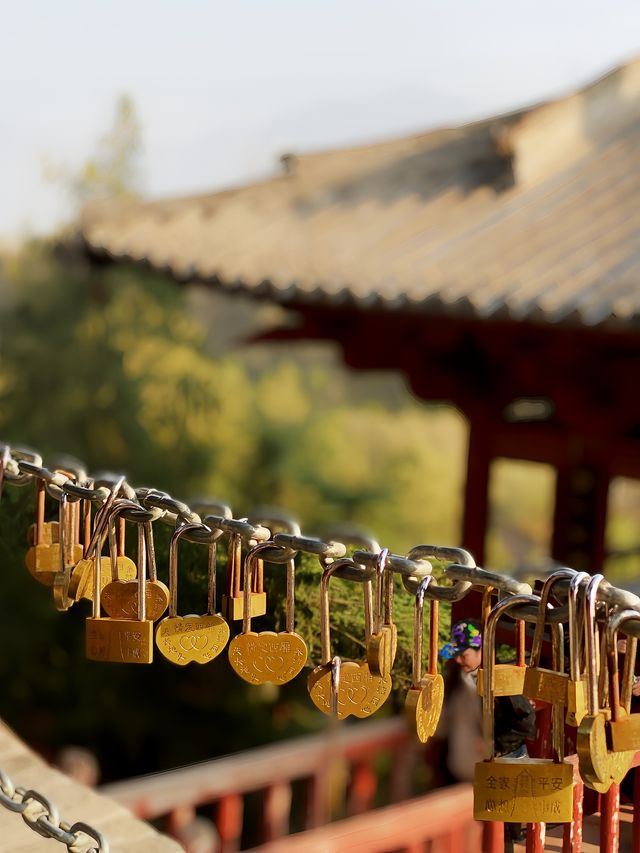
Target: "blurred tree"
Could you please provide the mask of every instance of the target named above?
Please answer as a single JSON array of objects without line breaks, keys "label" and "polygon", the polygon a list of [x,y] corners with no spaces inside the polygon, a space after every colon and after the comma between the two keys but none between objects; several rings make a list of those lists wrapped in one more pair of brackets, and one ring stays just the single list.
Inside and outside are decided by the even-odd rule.
[{"label": "blurred tree", "polygon": [[142,139],[141,128],[132,98],[126,94],[122,94],[117,101],[112,126],[98,142],[95,152],[85,162],[79,170],[69,170],[67,167],[46,162],[44,171],[47,178],[62,187],[69,196],[74,206],[96,198],[123,198],[135,196],[140,190],[140,158],[142,151]]},{"label": "blurred tree", "polygon": [[[33,242],[4,260],[4,297],[0,305],[0,435],[4,441],[34,445],[46,458],[60,451],[78,456],[93,471],[107,468],[124,471],[134,485],[154,485],[187,500],[196,492],[227,500],[240,516],[259,504],[279,505],[298,515],[306,531],[342,518],[370,526],[384,544],[400,552],[420,541],[457,542],[463,468],[464,423],[451,409],[421,406],[407,394],[394,397],[392,412],[376,398],[381,386],[318,362],[299,363],[288,350],[240,351],[214,359],[206,354],[202,319],[189,310],[184,290],[162,276],[130,267],[92,269],[80,261],[65,265],[46,242]],[[159,769],[318,727],[324,719],[308,705],[303,677],[281,690],[263,691],[248,687],[231,673],[223,658],[208,667],[182,670],[159,660],[149,668],[114,667],[84,661],[82,620],[88,609],[84,601],[62,616],[52,608],[49,591],[35,582],[24,569],[25,531],[33,512],[33,489],[7,489],[0,514],[0,543],[7,583],[0,601],[0,617],[8,637],[0,667],[0,714],[31,741],[54,749],[72,740],[98,752],[106,778]],[[138,185],[139,126],[130,100],[121,100],[113,127],[81,170],[59,176],[77,203],[101,194],[130,195]],[[359,655],[363,639],[361,588],[338,582],[333,589],[332,627],[337,652]],[[306,558],[299,569],[297,625],[310,644],[310,664],[318,664],[318,561]],[[180,612],[201,612],[206,601],[204,548],[187,544],[181,551]],[[413,601],[398,588],[397,607],[402,647],[398,677],[407,684]],[[284,607],[283,572],[267,569],[271,616],[260,627],[281,623]],[[167,578],[167,528],[156,524],[160,576]],[[166,738],[167,730],[189,732],[184,737]]]}]

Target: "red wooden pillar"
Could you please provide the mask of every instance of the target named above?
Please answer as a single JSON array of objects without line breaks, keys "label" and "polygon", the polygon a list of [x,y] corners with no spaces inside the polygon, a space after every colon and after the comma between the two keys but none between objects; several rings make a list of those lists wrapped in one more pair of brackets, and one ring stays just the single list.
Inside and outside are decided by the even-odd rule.
[{"label": "red wooden pillar", "polygon": [[377,789],[377,776],[368,759],[357,761],[353,767],[347,807],[347,812],[348,816],[362,814],[370,809]]},{"label": "red wooden pillar", "polygon": [[569,759],[573,765],[573,818],[572,822],[565,824],[563,831],[562,853],[581,853],[582,847],[583,807],[584,785],[579,774],[577,755],[573,755]]},{"label": "red wooden pillar", "polygon": [[240,848],[243,819],[244,803],[242,794],[226,794],[219,800],[217,812],[217,827],[220,838],[220,853],[232,853]]},{"label": "red wooden pillar", "polygon": [[463,545],[474,557],[478,565],[483,565],[485,553],[485,542],[488,520],[488,492],[490,467],[492,459],[490,442],[491,423],[484,413],[476,413],[469,416],[469,431],[466,480],[464,498],[464,508],[462,538]]},{"label": "red wooden pillar", "polygon": [[619,784],[613,783],[607,792],[601,796],[600,842],[600,849],[609,853],[618,853],[619,847],[619,820],[620,798],[620,788]]},{"label": "red wooden pillar", "polygon": [[574,436],[569,442],[569,453],[574,457],[557,472],[552,553],[553,558],[560,563],[575,569],[593,573],[601,571],[605,555],[605,534],[609,476],[608,470],[604,464],[589,464],[582,460],[582,437]]},{"label": "red wooden pillar", "polygon": [[482,853],[504,853],[504,823],[500,822],[489,821],[483,823],[482,840]]}]

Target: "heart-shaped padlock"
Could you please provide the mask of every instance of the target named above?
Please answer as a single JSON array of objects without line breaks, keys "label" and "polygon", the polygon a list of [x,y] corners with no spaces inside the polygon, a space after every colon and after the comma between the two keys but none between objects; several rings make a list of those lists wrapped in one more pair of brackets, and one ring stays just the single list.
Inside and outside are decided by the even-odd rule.
[{"label": "heart-shaped padlock", "polygon": [[[246,555],[244,567],[244,607],[242,632],[231,640],[228,650],[229,662],[236,673],[247,682],[257,685],[269,682],[279,685],[289,682],[299,674],[307,660],[307,647],[302,637],[294,631],[295,558],[288,556],[286,549],[268,542],[254,546]],[[250,592],[253,586],[253,575],[259,559],[265,559],[269,562],[279,562],[281,554],[287,566],[286,630],[278,633],[271,631],[256,632],[251,630]]]},{"label": "heart-shaped padlock", "polygon": [[[155,622],[163,615],[168,606],[170,596],[168,587],[157,578],[157,570],[151,520],[138,524],[138,567],[146,566],[147,578],[145,586],[147,619]],[[138,609],[138,584],[136,580],[117,577],[106,584],[102,591],[102,606],[109,615],[115,618],[133,618]],[[112,573],[118,573],[118,563],[111,556]]]},{"label": "heart-shaped padlock", "polygon": [[212,534],[208,544],[209,557],[208,562],[208,614],[177,616],[178,554],[178,541],[186,532],[208,530],[202,523],[188,523],[176,528],[171,540],[169,560],[170,590],[169,615],[159,622],[156,632],[156,645],[165,658],[177,665],[185,665],[189,663],[205,664],[217,657],[226,646],[230,633],[228,623],[215,611],[216,605],[216,547],[217,531],[208,531]]},{"label": "heart-shaped padlock", "polygon": [[[392,684],[390,675],[383,676],[372,673],[367,662],[343,661],[339,660],[337,674],[332,666],[330,631],[329,594],[328,590],[330,577],[343,567],[348,566],[351,571],[366,572],[350,558],[345,557],[336,560],[324,569],[321,581],[320,615],[321,619],[321,644],[323,663],[315,668],[308,677],[307,687],[311,698],[316,707],[327,715],[331,715],[333,707],[337,708],[337,715],[340,720],[352,715],[361,718],[370,716],[382,706],[390,694]],[[370,625],[371,579],[366,577],[363,582],[366,622]],[[337,677],[338,684],[337,690],[333,686]]]},{"label": "heart-shaped padlock", "polygon": [[444,697],[444,684],[442,676],[438,673],[437,662],[437,651],[439,620],[439,601],[431,598],[430,609],[429,653],[429,670],[423,674],[422,667],[424,600],[426,591],[433,581],[433,576],[427,575],[420,582],[415,596],[412,683],[405,700],[405,714],[420,741],[424,743],[434,734],[440,718]]}]

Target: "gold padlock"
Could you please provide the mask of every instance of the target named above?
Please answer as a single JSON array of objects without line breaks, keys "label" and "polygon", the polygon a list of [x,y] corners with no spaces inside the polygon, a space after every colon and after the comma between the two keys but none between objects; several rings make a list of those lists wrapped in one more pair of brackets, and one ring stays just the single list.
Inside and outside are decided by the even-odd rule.
[{"label": "gold padlock", "polygon": [[[101,616],[101,599],[102,585],[101,581],[102,565],[100,554],[102,542],[99,538],[95,548],[94,589],[92,616],[86,619],[86,656],[89,660],[125,663],[150,664],[153,659],[153,622],[146,617],[146,565],[139,566],[138,575],[138,594],[136,618],[117,618]],[[140,506],[132,501],[122,499],[115,502],[106,518],[107,529],[112,517],[126,509],[140,510]]]},{"label": "gold padlock", "polygon": [[46,488],[44,480],[36,479],[36,519],[34,537],[34,544],[28,550],[25,557],[25,563],[31,575],[43,585],[52,586],[56,572],[59,571],[61,558],[59,540],[59,522],[45,522],[45,510]]},{"label": "gold padlock", "polygon": [[[144,563],[146,574],[146,612],[148,620],[155,622],[163,615],[168,606],[170,597],[169,590],[163,582],[158,580],[153,538],[152,521],[138,522],[138,547],[137,562],[138,572]],[[111,556],[112,577],[116,571],[116,580],[111,580],[103,586],[101,596],[102,606],[109,616],[116,618],[133,618],[137,611],[138,582],[133,578],[125,578],[121,576],[121,568],[116,557],[115,567]],[[115,543],[110,539],[110,554],[112,554]]]},{"label": "gold padlock", "polygon": [[[493,691],[495,696],[505,696],[522,695],[525,677],[527,669],[525,658],[525,624],[523,620],[516,620],[516,663],[509,663],[493,664]],[[489,587],[484,590],[482,604],[483,620],[482,633],[484,634],[488,614],[491,609],[491,597],[493,593],[493,588]],[[484,659],[485,653],[483,648],[481,666],[478,670],[477,688],[479,696],[483,696],[484,684]]]},{"label": "gold padlock", "polygon": [[434,598],[430,598],[429,657],[429,667],[427,672],[423,673],[422,661],[424,598],[428,588],[434,580],[432,575],[428,575],[421,580],[415,597],[413,650],[412,663],[412,684],[406,696],[404,710],[410,726],[420,742],[425,743],[434,734],[440,718],[444,697],[444,681],[438,671],[439,601]]},{"label": "gold padlock", "polygon": [[[596,617],[596,603],[598,587],[604,579],[603,575],[597,574],[592,576],[587,586],[584,601],[584,619],[585,645],[587,660],[587,706],[588,712],[579,725],[576,742],[579,764],[579,771],[585,785],[600,793],[608,791],[612,783],[620,783],[631,766],[635,754],[635,750],[617,752],[610,750],[607,738],[607,722],[611,715],[609,709],[601,709],[598,693],[598,639]],[[605,665],[606,659],[600,665]]]},{"label": "gold padlock", "polygon": [[370,671],[375,674],[385,676],[391,673],[397,652],[397,627],[393,621],[393,572],[386,567],[388,549],[384,548],[378,554],[376,565],[374,616],[372,632],[367,642],[366,651],[366,656]]},{"label": "gold padlock", "polygon": [[[563,671],[541,667],[540,662],[547,611],[551,606],[549,602],[553,586],[560,580],[572,579],[576,576],[574,571],[570,569],[560,569],[550,574],[545,580],[542,587],[529,663],[525,675],[522,694],[529,698],[550,703],[554,705],[567,706],[567,687],[569,675]],[[571,648],[575,647],[575,632],[572,636],[574,644]]]},{"label": "gold padlock", "polygon": [[[320,616],[321,624],[321,645],[322,663],[313,670],[308,677],[307,685],[310,696],[317,708],[327,715],[332,715],[332,707],[337,709],[337,719],[344,719],[351,715],[361,718],[370,716],[382,706],[390,694],[392,684],[390,676],[382,677],[371,673],[366,661],[339,661],[338,672],[332,662],[330,634],[329,594],[328,589],[330,579],[334,573],[344,566],[357,570],[357,565],[349,558],[338,558],[324,569],[321,581]],[[363,585],[365,612],[365,631],[367,638],[370,634],[372,601],[371,578],[364,578]],[[336,687],[336,677],[340,684]]]},{"label": "gold padlock", "polygon": [[[85,550],[85,554],[72,570],[69,582],[69,594],[75,601],[84,598],[93,601],[95,588],[95,574],[94,569],[96,562],[92,556],[96,536],[103,540],[107,536],[109,547],[109,556],[101,556],[99,575],[102,588],[115,581],[133,581],[137,576],[137,567],[133,560],[125,555],[125,521],[122,517],[109,520],[111,516],[110,510],[112,505],[108,499],[95,517],[95,526],[90,545]],[[112,502],[118,500],[113,489],[110,496]]]},{"label": "gold padlock", "polygon": [[165,658],[175,664],[182,666],[192,663],[205,664],[211,661],[221,653],[226,646],[230,633],[229,626],[223,617],[215,612],[216,605],[215,566],[215,540],[213,536],[208,543],[208,604],[207,613],[202,615],[194,614],[179,616],[177,612],[178,570],[178,544],[181,537],[189,531],[200,532],[204,529],[202,523],[188,523],[176,528],[171,539],[169,560],[170,590],[169,615],[159,622],[156,631],[156,645]]},{"label": "gold padlock", "polygon": [[623,610],[614,614],[607,623],[607,637],[611,683],[612,717],[608,725],[612,750],[619,752],[630,750],[636,751],[640,749],[640,713],[631,713],[631,703],[637,647],[637,637],[628,633],[626,640],[625,657],[621,691],[618,679],[618,660],[617,637],[620,628],[634,622],[636,631],[640,625],[640,614],[634,610]]},{"label": "gold padlock", "polygon": [[495,662],[495,636],[498,620],[513,607],[532,603],[539,604],[540,598],[530,595],[515,595],[496,604],[488,617],[483,637],[484,688],[482,697],[483,723],[487,760],[475,764],[474,781],[474,816],[475,820],[521,823],[555,822],[571,822],[573,815],[573,766],[563,759],[561,732],[557,731],[559,719],[557,711],[553,717],[554,729],[554,756],[549,759],[516,758],[507,756],[496,757],[494,741],[494,682],[493,669]]},{"label": "gold padlock", "polygon": [[[244,592],[241,588],[242,538],[238,533],[230,534],[225,583],[225,592],[222,597],[222,614],[229,621],[236,621],[244,619]],[[266,612],[266,594],[263,587],[263,577],[259,570],[254,577],[254,585],[250,592],[250,617],[264,616]]]},{"label": "gold padlock", "polygon": [[[244,610],[242,631],[231,640],[228,650],[229,662],[236,673],[247,682],[257,685],[269,682],[279,685],[289,682],[299,674],[307,659],[307,647],[302,637],[295,632],[294,619],[295,593],[295,557],[287,557],[286,549],[269,542],[255,545],[245,557],[244,574]],[[250,593],[252,586],[252,574],[257,568],[258,560],[278,561],[278,551],[282,551],[287,560],[286,629],[280,632],[268,631],[255,632],[251,630]]]},{"label": "gold padlock", "polygon": [[[59,542],[59,521],[51,521],[44,524],[40,536],[42,544],[51,545]],[[37,527],[37,523],[32,523],[27,530],[27,542],[30,547],[36,546],[38,534]]]}]

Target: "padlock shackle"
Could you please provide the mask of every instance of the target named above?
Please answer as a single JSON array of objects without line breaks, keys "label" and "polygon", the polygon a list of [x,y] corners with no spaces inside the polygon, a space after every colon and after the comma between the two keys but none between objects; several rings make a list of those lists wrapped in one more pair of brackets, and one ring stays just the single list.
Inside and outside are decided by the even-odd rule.
[{"label": "padlock shackle", "polygon": [[495,641],[497,625],[501,617],[509,612],[512,608],[525,604],[540,604],[540,598],[532,594],[520,594],[500,600],[492,609],[488,617],[482,639],[483,658],[482,662],[483,688],[482,705],[485,748],[488,758],[493,758],[495,753],[494,734],[494,678],[495,656]]},{"label": "padlock shackle", "polygon": [[71,567],[71,563],[68,559],[67,548],[67,533],[66,526],[67,522],[66,515],[68,499],[65,493],[61,493],[59,500],[59,529],[58,542],[60,561],[60,567],[58,572],[54,575],[53,584],[54,603],[58,610],[65,611],[69,609],[73,602],[68,595]]},{"label": "padlock shackle", "polygon": [[331,696],[330,709],[331,715],[337,718],[338,714],[340,678],[340,671],[342,662],[340,656],[334,656],[331,661],[331,669],[330,680]]},{"label": "padlock shackle", "polygon": [[[276,545],[269,541],[254,546],[248,551],[245,557],[243,569],[243,615],[242,634],[248,634],[251,629],[251,596],[254,572],[258,565],[260,554],[267,552],[271,554],[275,549],[286,552],[286,547]],[[295,584],[295,560],[292,558],[287,561],[287,593],[286,616],[287,630],[290,634],[294,629],[288,627],[293,621],[293,611],[290,605],[289,595]]]},{"label": "padlock shackle", "polygon": [[584,623],[585,645],[587,664],[587,698],[588,716],[595,717],[599,712],[597,665],[598,650],[595,641],[596,621],[595,623],[597,594],[599,585],[604,579],[603,574],[595,574],[591,578],[586,588],[584,599]]},{"label": "padlock shackle", "polygon": [[44,536],[45,499],[46,499],[45,481],[37,477],[36,482],[36,514],[35,545],[43,544]]},{"label": "padlock shackle", "polygon": [[555,571],[546,578],[543,584],[540,594],[539,604],[530,656],[530,667],[535,668],[539,666],[540,662],[547,609],[552,609],[548,602],[554,585],[561,580],[574,578],[575,572],[572,570],[563,568]]},{"label": "padlock shackle", "polygon": [[[562,762],[564,758],[564,706],[558,703],[553,703],[551,709],[551,720],[552,754],[554,762]],[[564,629],[562,623],[550,625],[552,652],[552,666],[555,672],[564,673]]]},{"label": "padlock shackle", "polygon": [[627,641],[621,691],[618,682],[619,671],[618,666],[617,637],[620,630],[626,634],[623,627],[626,623],[634,621],[640,622],[640,613],[633,610],[624,610],[614,613],[608,620],[606,626],[606,635],[611,683],[613,721],[618,719],[621,704],[629,714],[633,685],[633,680],[637,647],[637,637],[627,634]]},{"label": "padlock shackle", "polygon": [[587,584],[591,576],[585,572],[577,572],[569,583],[567,604],[569,619],[568,625],[569,629],[569,654],[570,680],[577,683],[581,677],[580,668],[581,651],[579,647],[580,630],[579,621],[580,613],[578,609],[578,596],[580,589],[586,580]]},{"label": "padlock shackle", "polygon": [[178,568],[178,546],[180,538],[187,532],[202,528],[202,522],[190,522],[177,527],[171,537],[169,549],[169,580],[170,590],[169,617],[173,618],[177,616]]},{"label": "padlock shackle", "polygon": [[[332,658],[331,649],[329,599],[329,583],[332,576],[342,568],[347,567],[366,573],[366,569],[359,566],[349,557],[340,557],[324,568],[320,583],[320,611],[321,633],[321,652],[323,665],[329,664]],[[367,618],[366,613],[367,587],[371,598],[371,576],[366,576],[363,582],[365,589],[365,623]]]},{"label": "padlock shackle", "polygon": [[[115,501],[105,514],[104,521],[109,542],[109,551],[112,581],[117,581],[118,577],[117,558],[124,555],[123,542],[116,543],[115,521],[119,514],[131,510],[142,509],[137,502],[126,498],[120,498]],[[143,550],[144,558],[141,564],[137,566],[138,591],[137,604],[137,621],[146,621],[146,590],[147,570],[146,545]],[[102,537],[99,550],[100,554],[104,543],[104,537]],[[101,559],[99,555],[96,566],[99,564],[101,572]],[[119,540],[124,532],[123,527],[119,531]],[[125,521],[122,517],[118,520],[124,525]],[[144,524],[144,521],[137,521],[136,524]],[[101,595],[102,585],[99,583]]]},{"label": "padlock shackle", "polygon": [[125,498],[116,497],[125,479],[123,475],[114,484],[101,508],[94,518],[94,529],[86,553],[89,560],[93,551],[94,566],[92,614],[93,618],[100,618],[102,584],[101,579],[101,569],[102,563],[101,554],[105,538],[108,534],[111,514],[123,505],[131,505],[137,507],[138,505]]},{"label": "padlock shackle", "polygon": [[[414,609],[414,624],[412,666],[412,687],[419,690],[422,677],[423,641],[424,619],[424,604],[425,594],[428,588],[434,581],[432,575],[427,575],[420,582],[415,596]],[[429,674],[437,675],[437,633],[434,641],[433,632],[433,619],[430,624],[429,663]],[[430,615],[433,615],[435,606],[437,612],[440,604],[432,598]]]},{"label": "padlock shackle", "polygon": [[373,626],[372,630],[374,634],[380,633],[382,626],[384,617],[386,617],[385,621],[390,621],[392,601],[388,598],[390,589],[392,599],[393,589],[393,582],[389,580],[391,572],[386,570],[387,559],[389,552],[389,548],[382,548],[379,553],[376,564],[375,575],[374,605]]}]

